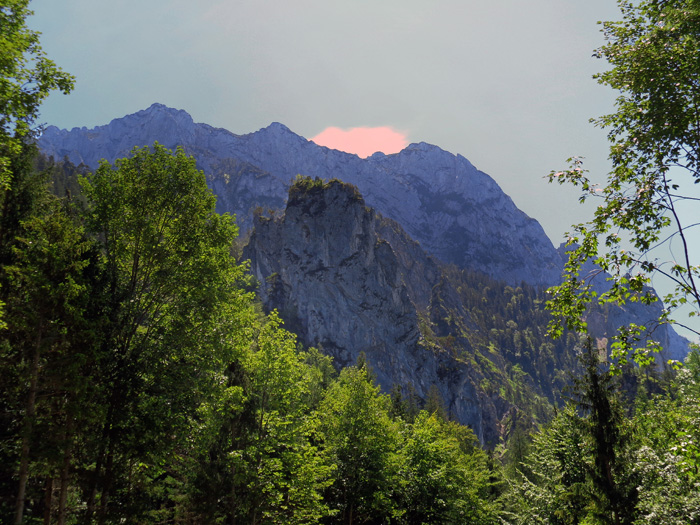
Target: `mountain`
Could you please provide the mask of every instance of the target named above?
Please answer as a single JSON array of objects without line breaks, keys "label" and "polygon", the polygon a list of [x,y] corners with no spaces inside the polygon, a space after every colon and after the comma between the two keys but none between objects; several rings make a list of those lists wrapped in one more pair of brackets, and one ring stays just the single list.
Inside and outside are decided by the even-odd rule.
[{"label": "mountain", "polygon": [[39,140],[39,146],[47,155],[95,168],[102,157],[109,161],[128,155],[133,146],[151,145],[156,140],[170,149],[180,145],[197,158],[198,166],[207,174],[211,188],[219,198],[219,211],[235,213],[244,232],[250,228],[252,212],[256,207],[282,209],[291,180],[298,174],[329,180],[335,178],[356,185],[368,204],[387,217],[395,220],[428,252],[444,262],[475,270],[516,285],[524,281],[536,285],[549,285],[557,282],[561,272],[561,258],[537,221],[520,211],[492,178],[477,169],[465,158],[425,143],[413,144],[394,155],[375,154],[367,159],[319,146],[295,134],[282,124],[275,123],[254,133],[237,135],[225,130],[194,122],[187,112],[155,104],[149,108],[92,129],[76,128],[69,131],[48,126]]},{"label": "mountain", "polygon": [[[556,251],[538,223],[517,209],[492,178],[476,169],[467,159],[426,143],[412,144],[396,155],[375,154],[368,159],[318,146],[277,123],[245,136],[194,122],[186,112],[157,105],[93,129],[78,128],[68,131],[49,126],[38,142],[44,154],[94,168],[102,157],[110,161],[128,155],[133,146],[151,145],[155,140],[170,148],[181,146],[196,158],[218,200],[218,212],[233,212],[249,239],[242,255],[250,261],[264,308],[278,309],[286,324],[306,345],[321,347],[340,366],[354,364],[363,351],[385,392],[399,386],[423,401],[436,389],[452,416],[473,428],[482,443],[495,445],[520,425],[530,426],[546,421],[577,364],[576,353],[581,343],[574,333],[552,342],[546,335],[547,314],[542,286],[558,282],[564,254]],[[660,304],[648,308],[632,305],[589,311],[587,319],[600,345],[611,338],[617,326],[631,322],[642,324],[659,313]],[[668,358],[682,358],[687,352],[687,342],[663,325],[654,336],[665,345]]]},{"label": "mountain", "polygon": [[[298,334],[305,345],[320,347],[340,367],[355,364],[363,352],[379,383],[387,392],[395,385],[411,387],[418,398],[425,400],[431,389],[437,389],[450,415],[473,429],[481,441],[493,445],[499,441],[503,418],[518,408],[505,389],[509,382],[505,374],[513,365],[501,353],[490,351],[488,338],[480,335],[482,324],[460,295],[460,281],[450,277],[444,265],[424,252],[395,221],[384,217],[368,206],[355,186],[336,180],[300,179],[292,186],[284,213],[269,217],[256,213],[253,231],[242,257],[250,260],[252,273],[259,280],[259,295],[267,310],[277,309],[289,328]],[[541,387],[533,382],[528,385],[520,384],[530,400],[545,397]],[[486,317],[491,318],[499,313],[495,302]],[[488,334],[498,323],[491,323],[482,332]],[[490,281],[492,287],[504,286]]]}]

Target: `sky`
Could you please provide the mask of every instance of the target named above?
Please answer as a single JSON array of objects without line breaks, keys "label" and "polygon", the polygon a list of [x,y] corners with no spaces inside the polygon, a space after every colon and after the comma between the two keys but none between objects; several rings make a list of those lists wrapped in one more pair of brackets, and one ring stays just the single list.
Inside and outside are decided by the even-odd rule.
[{"label": "sky", "polygon": [[619,16],[614,0],[364,0],[63,0],[33,0],[30,27],[42,32],[41,42],[48,56],[78,79],[71,95],[52,94],[42,108],[41,121],[63,128],[104,125],[113,119],[144,109],[156,101],[189,112],[195,120],[242,134],[255,131],[276,121],[284,124],[297,134],[339,149],[363,141],[362,157],[373,149],[389,153],[411,142],[427,142],[469,159],[476,167],[492,176],[521,209],[540,222],[554,244],[558,246],[572,223],[585,221],[591,212],[579,206],[575,190],[548,184],[543,176],[565,167],[569,156],[584,156],[594,178],[608,172],[606,131],[595,128],[588,120],[611,111],[615,94],[590,78],[607,65],[591,55],[603,42],[598,22]]}]

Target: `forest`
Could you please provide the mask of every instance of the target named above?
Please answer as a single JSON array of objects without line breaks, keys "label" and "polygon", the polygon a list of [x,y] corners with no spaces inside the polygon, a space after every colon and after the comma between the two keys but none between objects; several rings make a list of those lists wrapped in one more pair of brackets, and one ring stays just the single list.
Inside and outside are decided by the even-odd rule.
[{"label": "forest", "polygon": [[[420,400],[406,387],[382,393],[365,358],[340,371],[318,350],[300,345],[275,312],[263,312],[238,244],[235,218],[215,213],[215,199],[193,157],[155,143],[111,164],[103,162],[95,172],[41,157],[34,143],[39,105],[52,90],[69,93],[75,80],[43,55],[37,34],[27,28],[28,0],[0,0],[0,203],[0,518],[3,523],[139,523],[546,524],[700,524],[700,353],[693,349],[682,364],[653,365],[653,345],[639,345],[648,327],[622,327],[611,356],[602,355],[586,331],[584,311],[599,302],[652,301],[645,288],[657,268],[644,256],[669,227],[688,233],[675,212],[676,192],[667,175],[670,164],[684,164],[696,183],[700,179],[697,110],[700,99],[700,3],[696,0],[650,0],[633,5],[620,0],[624,21],[605,25],[608,44],[599,51],[614,67],[598,81],[622,92],[617,112],[600,122],[611,130],[613,170],[602,192],[595,192],[577,160],[569,171],[552,173],[553,180],[580,186],[584,198],[602,193],[604,201],[592,221],[575,229],[567,280],[549,293],[494,285],[452,268],[475,322],[494,327],[488,333],[493,351],[522,360],[509,371],[513,398],[532,416],[510,429],[496,447],[483,448],[470,429],[452,420],[437,392]],[[695,282],[699,268],[680,262],[668,272],[679,284],[660,322],[669,322],[673,305],[700,305]],[[597,296],[578,275],[582,264],[592,258],[613,277],[611,292]],[[524,378],[548,377],[547,368],[570,369],[538,400],[527,399]],[[622,249],[615,231],[633,232],[637,245]],[[575,349],[575,355],[562,354],[561,339],[545,340],[546,324],[552,337],[563,336]]]}]

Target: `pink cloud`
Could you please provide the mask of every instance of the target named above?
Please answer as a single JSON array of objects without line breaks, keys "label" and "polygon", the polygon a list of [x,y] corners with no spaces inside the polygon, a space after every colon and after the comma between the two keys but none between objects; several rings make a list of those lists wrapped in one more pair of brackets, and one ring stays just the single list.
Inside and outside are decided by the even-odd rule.
[{"label": "pink cloud", "polygon": [[406,134],[387,126],[379,127],[357,127],[344,130],[337,127],[329,127],[314,137],[310,139],[317,144],[349,153],[353,153],[363,158],[367,157],[378,151],[388,154],[395,153],[405,148],[408,144]]}]

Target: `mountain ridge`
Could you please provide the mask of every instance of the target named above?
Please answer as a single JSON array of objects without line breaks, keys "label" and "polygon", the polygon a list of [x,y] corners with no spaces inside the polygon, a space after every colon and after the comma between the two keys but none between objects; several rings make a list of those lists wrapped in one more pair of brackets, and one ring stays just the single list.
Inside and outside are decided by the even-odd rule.
[{"label": "mountain ridge", "polygon": [[[275,123],[252,133],[237,135],[224,129],[195,123],[187,112],[154,103],[145,110],[113,120],[109,124],[90,129],[74,128],[69,131],[49,126],[37,142],[44,153],[59,159],[66,157],[76,165],[83,163],[94,169],[102,156],[109,162],[128,155],[133,146],[151,145],[156,140],[170,149],[180,145],[197,158],[198,166],[208,175],[212,189],[227,205],[218,209],[236,214],[244,231],[250,227],[252,211],[259,206],[268,207],[285,201],[290,182],[298,173],[327,180],[337,178],[357,186],[369,204],[386,216],[395,220],[430,253],[446,262],[468,267],[514,284],[524,281],[545,286],[553,284],[559,279],[563,262],[538,222],[521,211],[490,176],[478,170],[465,158],[424,142],[412,143],[399,153],[371,156],[366,159],[318,145],[296,134],[283,124]],[[232,178],[226,169],[234,160],[239,168],[244,162],[255,174],[244,170]],[[245,202],[229,195],[243,185],[249,190],[249,197]],[[265,184],[260,186],[251,181],[267,173]]]}]

